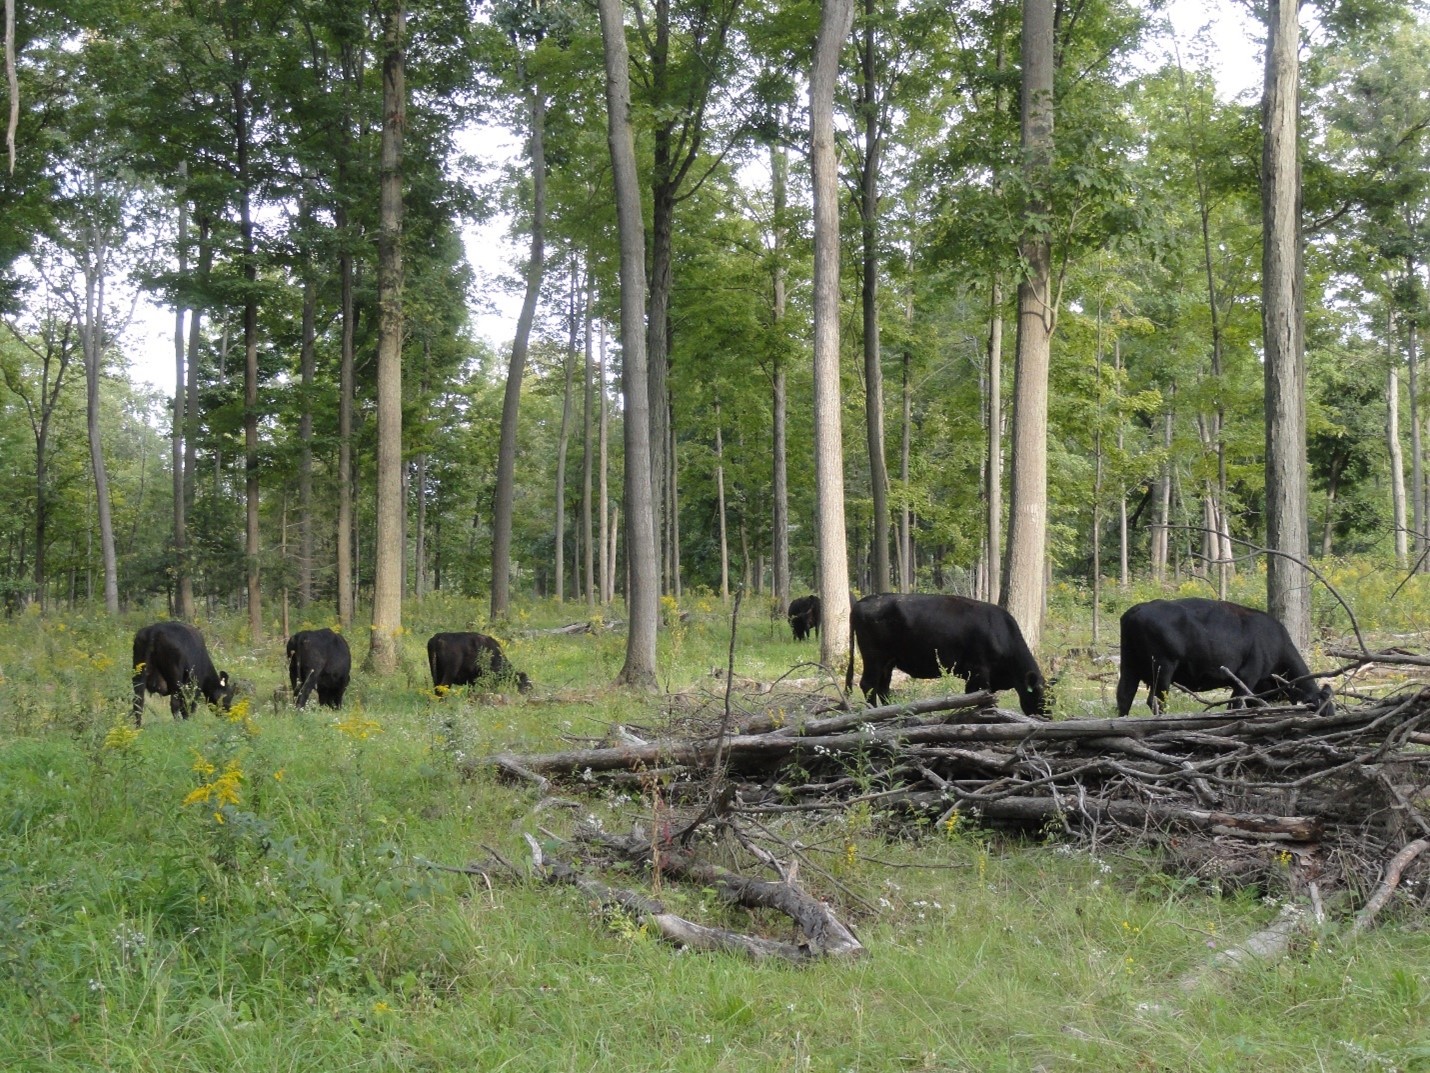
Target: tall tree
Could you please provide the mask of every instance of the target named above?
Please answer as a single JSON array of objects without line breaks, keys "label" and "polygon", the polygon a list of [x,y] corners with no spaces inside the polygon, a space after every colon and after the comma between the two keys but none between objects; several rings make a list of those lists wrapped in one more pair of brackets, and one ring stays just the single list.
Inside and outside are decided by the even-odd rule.
[{"label": "tall tree", "polygon": [[1265,366],[1267,542],[1272,554],[1267,565],[1267,609],[1285,625],[1295,645],[1304,649],[1310,638],[1310,592],[1305,568],[1308,552],[1305,380],[1299,134],[1299,0],[1269,0],[1262,116],[1263,323]]},{"label": "tall tree", "polygon": [[815,463],[818,532],[819,589],[822,603],[821,660],[828,668],[840,664],[848,651],[850,594],[845,516],[839,349],[839,197],[834,142],[833,101],[841,51],[852,25],[853,0],[822,0],[820,25],[814,49],[810,81],[810,156],[814,205],[814,373]]},{"label": "tall tree", "polygon": [[380,206],[377,274],[378,297],[377,398],[377,533],[371,642],[366,665],[381,675],[396,671],[402,607],[402,569],[405,556],[404,542],[399,538],[405,513],[402,489],[402,407],[403,263],[401,242],[403,219],[403,141],[406,124],[406,94],[405,79],[406,17],[405,0],[387,0],[381,11],[383,34],[382,71],[383,121],[380,162]]},{"label": "tall tree", "polygon": [[651,470],[651,428],[645,328],[645,240],[630,102],[629,63],[620,0],[598,0],[605,63],[609,142],[616,197],[620,255],[621,320],[623,368],[625,467],[625,522],[628,581],[626,596],[628,622],[626,659],[618,679],[622,684],[649,689],[655,685],[659,576],[657,564]]},{"label": "tall tree", "polygon": [[1052,335],[1056,322],[1056,309],[1051,290],[1051,245],[1043,219],[1048,210],[1046,195],[1053,154],[1054,0],[1024,0],[1021,45],[1021,132],[1027,200],[1019,249],[1025,268],[1018,287],[1019,320],[1017,330],[1007,558],[1003,570],[1003,606],[1014,616],[1034,653],[1040,646],[1045,587],[1047,512],[1047,447],[1048,385]]},{"label": "tall tree", "polygon": [[524,87],[528,120],[528,151],[531,163],[532,193],[530,229],[530,251],[525,271],[525,291],[507,374],[493,510],[491,615],[500,619],[508,614],[514,480],[520,397],[530,338],[544,273],[546,211],[545,96],[539,80],[529,72],[520,33],[514,26],[510,34],[518,51],[517,65]]}]

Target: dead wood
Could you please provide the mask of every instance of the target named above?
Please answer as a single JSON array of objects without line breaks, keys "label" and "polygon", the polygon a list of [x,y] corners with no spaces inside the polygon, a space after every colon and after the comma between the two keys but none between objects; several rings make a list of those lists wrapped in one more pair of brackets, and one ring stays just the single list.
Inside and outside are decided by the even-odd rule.
[{"label": "dead wood", "polygon": [[840,710],[827,694],[788,692],[736,694],[728,669],[723,693],[671,703],[667,724],[641,727],[642,741],[522,756],[507,754],[466,762],[469,770],[492,769],[539,785],[537,779],[600,787],[657,786],[663,806],[675,810],[657,874],[681,874],[732,895],[736,885],[682,864],[688,837],[701,829],[783,814],[835,815],[854,806],[868,807],[890,828],[945,822],[958,812],[989,828],[1101,844],[1113,841],[1155,847],[1168,866],[1222,886],[1252,884],[1295,899],[1374,888],[1384,862],[1410,839],[1430,834],[1430,689],[1413,689],[1378,698],[1341,698],[1326,715],[1290,704],[1153,717],[1044,719],[995,708],[990,693],[969,693],[854,711]]},{"label": "dead wood", "polygon": [[1380,884],[1357,915],[1351,930],[1352,934],[1357,934],[1371,926],[1375,918],[1388,902],[1399,885],[1405,869],[1422,853],[1430,847],[1430,839],[1421,838],[1409,843],[1395,855],[1386,866],[1384,875]]}]

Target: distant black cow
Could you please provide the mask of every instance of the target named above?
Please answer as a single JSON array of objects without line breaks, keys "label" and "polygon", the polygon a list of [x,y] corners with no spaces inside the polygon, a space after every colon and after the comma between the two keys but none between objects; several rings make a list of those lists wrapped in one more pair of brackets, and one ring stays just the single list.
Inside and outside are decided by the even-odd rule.
[{"label": "distant black cow", "polygon": [[1148,705],[1155,715],[1160,713],[1172,684],[1196,691],[1230,687],[1233,707],[1242,707],[1249,696],[1274,695],[1321,710],[1333,701],[1330,686],[1318,687],[1284,626],[1267,613],[1233,603],[1201,598],[1174,600],[1156,600],[1132,606],[1121,617],[1121,670],[1117,693],[1118,715],[1128,715],[1141,682],[1149,684]]},{"label": "distant black cow", "polygon": [[[948,673],[964,677],[967,691],[1016,689],[1025,714],[1046,713],[1045,680],[1013,616],[998,606],[960,596],[924,594],[883,594],[864,597],[851,607],[851,627],[864,666],[859,685],[869,703],[887,703],[893,669],[897,668],[916,678],[936,678]],[[846,672],[846,691],[852,686],[853,651]]]},{"label": "distant black cow", "polygon": [[339,709],[351,675],[351,656],[349,646],[344,637],[329,628],[298,631],[287,640],[286,647],[290,683],[296,708],[303,708],[312,692],[316,688],[320,705]]},{"label": "distant black cow", "polygon": [[133,716],[136,725],[140,725],[146,691],[161,696],[170,696],[171,713],[189,717],[189,697],[196,692],[209,702],[227,710],[232,702],[235,688],[227,673],[215,670],[200,631],[183,622],[171,621],[149,625],[137,631],[133,640],[134,694]]},{"label": "distant black cow", "polygon": [[803,641],[812,634],[819,631],[821,623],[821,604],[819,596],[811,594],[791,601],[788,607],[787,617],[792,630],[795,641]]},{"label": "distant black cow", "polygon": [[448,688],[476,683],[488,688],[497,689],[514,681],[521,693],[531,692],[532,686],[527,675],[515,670],[505,656],[498,642],[492,637],[477,632],[444,632],[429,638],[427,649],[434,688]]}]

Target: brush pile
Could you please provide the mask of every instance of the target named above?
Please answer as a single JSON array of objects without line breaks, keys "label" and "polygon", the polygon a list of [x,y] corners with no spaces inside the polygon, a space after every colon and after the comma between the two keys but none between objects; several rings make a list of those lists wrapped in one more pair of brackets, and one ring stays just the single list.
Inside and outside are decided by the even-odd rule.
[{"label": "brush pile", "polygon": [[608,742],[560,753],[495,756],[477,762],[547,789],[552,779],[622,787],[659,785],[664,800],[689,812],[688,830],[708,820],[823,813],[864,804],[890,824],[953,825],[968,823],[1102,846],[1135,843],[1158,848],[1169,871],[1230,885],[1255,884],[1315,899],[1328,890],[1368,891],[1403,847],[1430,835],[1430,688],[1352,702],[1322,716],[1298,707],[1266,707],[1158,717],[1043,719],[998,709],[989,693],[964,694],[850,712],[827,694],[780,690],[736,694],[733,683],[723,696],[683,697],[659,731],[618,727]]}]

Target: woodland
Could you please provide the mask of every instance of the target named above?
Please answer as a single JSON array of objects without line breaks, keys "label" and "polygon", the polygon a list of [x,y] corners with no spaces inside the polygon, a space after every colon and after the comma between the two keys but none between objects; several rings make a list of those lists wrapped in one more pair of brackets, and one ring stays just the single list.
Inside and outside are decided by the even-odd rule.
[{"label": "woodland", "polygon": [[[1108,580],[1202,578],[1223,594],[1237,573],[1265,569],[1274,610],[1281,560],[1359,557],[1423,567],[1427,480],[1419,339],[1427,270],[1427,27],[1415,4],[1314,4],[1280,30],[1292,76],[1293,194],[1289,273],[1268,275],[1269,138],[1264,99],[1224,99],[1207,69],[1211,40],[1172,36],[1158,5],[1086,0],[1041,4],[746,6],[730,0],[604,9],[561,3],[132,3],[14,5],[9,165],[1,174],[3,573],[6,606],[245,612],[253,638],[286,630],[291,608],[348,623],[372,610],[375,640],[397,629],[402,605],[438,591],[489,598],[492,619],[506,618],[512,593],[584,603],[591,616],[630,594],[633,646],[651,643],[661,598],[742,590],[775,600],[849,581],[855,591],[958,590],[1009,605],[1035,645],[1048,583],[1094,592]],[[167,399],[129,378],[124,330],[136,290],[172,313],[176,395]],[[505,281],[476,277],[461,243],[465,227],[506,212],[522,255]],[[512,346],[499,353],[471,333],[471,312],[496,285],[525,295]],[[465,131],[505,127],[522,148],[501,170],[479,168]],[[1262,315],[1280,278],[1292,280],[1285,347]],[[833,17],[830,79],[810,81],[815,31]],[[1300,425],[1277,426],[1281,383],[1301,402]],[[629,168],[618,152],[611,115],[628,117]],[[808,94],[822,86],[833,94],[827,128]],[[1041,329],[1019,333],[1019,303],[1032,301]],[[1051,48],[1040,61],[1020,63],[1033,34]],[[833,628],[823,655],[848,645]]]},{"label": "woodland", "polygon": [[[1158,0],[983,0],[962,4],[707,0],[308,0],[5,0],[7,130],[0,207],[0,1064],[23,1069],[1334,1069],[1430,1069],[1426,663],[1430,510],[1421,337],[1430,269],[1430,25],[1420,3],[1274,0],[1241,11],[1265,61],[1257,89],[1229,96],[1215,82],[1216,37],[1174,33]],[[1177,694],[1162,717],[1110,719],[1110,621],[1129,602],[1169,595],[1226,595],[1275,613],[1336,693],[1334,710],[1237,709]],[[851,593],[947,590],[1001,603],[1017,620],[1053,684],[1053,717],[1021,716],[947,681],[895,684],[895,704],[865,709],[841,689]],[[134,628],[163,616],[197,623],[240,699],[191,719],[133,718],[127,655]],[[431,632],[489,628],[535,689],[519,696],[430,688],[422,643]],[[354,678],[341,711],[295,710],[283,680],[285,636],[324,624],[353,638]],[[171,316],[173,395],[143,387],[132,327],[140,298]],[[473,329],[498,292],[521,299],[511,338],[494,346]],[[826,609],[819,641],[792,641],[784,609],[807,591]],[[469,236],[502,219],[518,256],[498,274]]]}]

